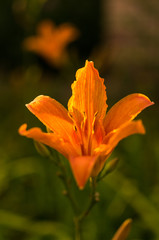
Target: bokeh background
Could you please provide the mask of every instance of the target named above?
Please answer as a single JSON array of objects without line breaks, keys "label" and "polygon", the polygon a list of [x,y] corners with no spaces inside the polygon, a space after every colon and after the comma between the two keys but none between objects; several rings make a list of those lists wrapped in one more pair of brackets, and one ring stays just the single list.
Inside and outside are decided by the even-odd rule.
[{"label": "bokeh background", "polygon": [[[71,93],[71,84],[74,80],[76,70],[84,65],[86,59],[93,60],[96,67],[104,79],[107,87],[108,102],[109,108],[121,98],[131,93],[138,92],[145,94],[156,103],[138,116],[143,120],[147,132],[145,136],[135,135],[123,140],[115,150],[112,157],[119,157],[119,163],[117,169],[98,185],[101,200],[84,222],[83,229],[84,239],[91,240],[102,239],[109,240],[122,222],[128,218],[133,218],[133,226],[128,239],[139,240],[159,240],[159,140],[158,136],[159,126],[158,122],[159,60],[159,2],[155,0],[151,1],[147,0],[142,1],[132,0],[47,0],[6,0],[0,2],[0,240],[51,240],[55,239],[70,240],[73,236],[73,224],[72,220],[73,214],[67,198],[62,193],[64,188],[56,173],[57,169],[52,162],[39,156],[32,141],[18,135],[18,129],[21,124],[27,122],[29,127],[38,126],[44,129],[41,123],[26,109],[25,104],[41,94],[51,96],[66,106]],[[36,30],[40,22],[47,19],[52,20],[57,27],[64,23],[71,23],[79,32],[78,38],[69,42],[66,47],[68,59],[59,66],[49,62],[41,56],[24,48],[23,43],[26,38],[37,35]],[[88,192],[88,187],[80,195],[83,202]]]}]

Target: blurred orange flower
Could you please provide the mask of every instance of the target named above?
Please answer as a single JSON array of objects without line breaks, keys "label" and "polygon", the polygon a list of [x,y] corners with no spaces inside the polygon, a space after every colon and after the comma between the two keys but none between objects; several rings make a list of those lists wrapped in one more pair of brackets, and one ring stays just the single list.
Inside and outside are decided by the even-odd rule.
[{"label": "blurred orange flower", "polygon": [[145,95],[137,93],[129,95],[118,102],[106,113],[107,107],[106,100],[107,100],[104,82],[104,79],[100,78],[98,71],[94,67],[93,62],[86,61],[85,66],[77,71],[76,76],[76,80],[72,85],[72,95],[68,103],[68,111],[58,102],[50,97],[41,95],[36,98],[30,103],[26,105],[29,110],[45,125],[50,129],[49,133],[44,133],[38,128],[33,128],[26,131],[27,125],[25,124],[22,125],[19,130],[20,134],[45,144],[55,149],[65,156],[69,161],[76,181],[80,189],[84,187],[87,181],[90,176],[97,176],[102,169],[106,160],[120,140],[130,135],[137,133],[145,134],[145,130],[141,120],[132,121],[143,109],[153,104]]},{"label": "blurred orange flower", "polygon": [[73,26],[70,24],[66,23],[59,25],[61,26],[56,27],[53,22],[49,21],[50,20],[46,20],[42,22],[38,25],[37,32],[37,36],[29,37],[24,40],[24,48],[28,50],[36,53],[43,57],[50,63],[58,67],[60,66],[67,60],[68,56],[66,49],[67,45],[71,42],[77,39],[77,38],[79,34],[78,30]]}]

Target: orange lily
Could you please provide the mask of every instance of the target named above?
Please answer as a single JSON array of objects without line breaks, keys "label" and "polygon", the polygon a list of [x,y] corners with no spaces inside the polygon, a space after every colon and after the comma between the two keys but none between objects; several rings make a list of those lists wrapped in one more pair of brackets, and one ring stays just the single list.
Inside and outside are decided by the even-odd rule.
[{"label": "orange lily", "polygon": [[132,121],[143,109],[153,104],[145,95],[137,93],[129,95],[118,102],[106,113],[107,107],[106,100],[107,100],[104,82],[104,79],[100,78],[98,71],[94,67],[93,62],[86,61],[85,67],[78,70],[76,74],[76,80],[72,85],[72,95],[68,103],[68,111],[58,102],[50,97],[41,95],[36,98],[30,103],[26,105],[29,110],[46,126],[51,130],[47,133],[42,132],[39,128],[33,128],[26,131],[27,125],[25,124],[22,125],[19,130],[20,134],[33,139],[49,146],[55,149],[65,156],[69,161],[76,181],[80,189],[84,187],[87,181],[90,176],[97,176],[102,169],[107,159],[120,140],[130,135],[137,133],[144,134],[145,130],[141,120]]},{"label": "orange lily", "polygon": [[69,43],[75,40],[78,36],[78,30],[70,24],[61,24],[60,26],[56,27],[51,21],[47,20],[41,22],[38,27],[37,30],[37,36],[29,37],[24,41],[24,46],[27,50],[32,51],[38,54],[43,57],[49,62],[53,64],[58,67],[59,66],[66,61],[67,57],[68,59],[66,48]]}]

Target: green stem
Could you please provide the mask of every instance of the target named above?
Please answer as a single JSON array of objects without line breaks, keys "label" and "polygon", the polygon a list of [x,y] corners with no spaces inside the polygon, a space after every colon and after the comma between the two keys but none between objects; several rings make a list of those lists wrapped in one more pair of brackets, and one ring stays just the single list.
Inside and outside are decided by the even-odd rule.
[{"label": "green stem", "polygon": [[81,225],[79,220],[77,219],[79,218],[75,218],[74,220],[75,226],[75,240],[81,240]]},{"label": "green stem", "polygon": [[63,181],[64,186],[65,184],[66,191],[66,195],[69,199],[71,203],[73,209],[76,215],[79,211],[79,208],[77,203],[75,199],[73,194],[72,193],[70,184],[70,180],[68,179],[65,167],[62,162],[59,164],[59,165],[61,169],[63,174],[62,174],[61,178]]},{"label": "green stem", "polygon": [[64,185],[66,189],[66,195],[69,199],[70,201],[75,214],[77,214],[79,211],[79,207],[75,199],[73,194],[72,193],[71,188],[70,184],[71,186],[70,180],[67,175],[67,172],[64,164],[60,156],[59,155],[58,153],[56,159],[57,157],[58,161],[56,161],[56,163],[61,170],[61,174],[59,174],[59,176],[63,182]]},{"label": "green stem", "polygon": [[90,193],[90,197],[87,208],[82,212],[79,215],[79,206],[77,203],[73,193],[72,192],[71,183],[67,173],[67,170],[63,161],[64,160],[60,158],[62,157],[55,151],[51,153],[44,145],[39,143],[35,143],[35,145],[38,151],[41,155],[46,157],[50,159],[56,166],[60,168],[61,172],[60,171],[59,176],[63,182],[64,185],[66,189],[66,193],[65,194],[68,198],[69,199],[71,204],[74,211],[75,216],[74,220],[75,228],[75,240],[82,240],[81,235],[81,225],[84,219],[89,213],[95,204],[96,203],[99,201],[99,197],[98,193],[95,192],[96,188],[96,178],[91,177],[90,180],[90,189],[91,189]]},{"label": "green stem", "polygon": [[91,189],[90,196],[90,200],[87,207],[80,215],[76,216],[74,220],[75,224],[75,240],[81,240],[81,225],[84,219],[89,213],[93,207],[99,200],[99,195],[96,191],[95,193],[96,185],[96,180],[95,178],[91,178],[90,181]]},{"label": "green stem", "polygon": [[[96,178],[90,178],[90,196],[88,204],[85,210],[79,214],[79,207],[77,203],[71,190],[72,190],[71,186],[70,185],[70,180],[68,177],[66,169],[64,164],[60,156],[57,154],[58,155],[54,158],[53,156],[48,157],[52,160],[54,160],[54,162],[61,170],[61,174],[59,174],[59,176],[63,182],[64,185],[66,189],[66,195],[69,199],[72,207],[74,211],[75,216],[74,220],[75,228],[75,240],[82,240],[81,233],[81,227],[82,223],[85,218],[89,213],[93,207],[99,200],[99,194],[95,191],[96,189]],[[55,159],[59,159],[56,161],[55,163]]]}]

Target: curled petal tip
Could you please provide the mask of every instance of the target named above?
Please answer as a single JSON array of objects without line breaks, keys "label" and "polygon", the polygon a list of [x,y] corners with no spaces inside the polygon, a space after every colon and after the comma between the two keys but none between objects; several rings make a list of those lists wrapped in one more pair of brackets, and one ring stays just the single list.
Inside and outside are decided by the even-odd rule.
[{"label": "curled petal tip", "polygon": [[155,102],[151,101],[150,102],[150,106],[155,104]]},{"label": "curled petal tip", "polygon": [[20,135],[24,135],[24,131],[25,132],[27,128],[27,124],[25,123],[19,127],[18,131]]},{"label": "curled petal tip", "polygon": [[[143,104],[141,109],[140,109],[139,113],[146,108],[155,104],[154,102],[149,99],[146,95],[142,94],[138,94],[139,98],[139,102],[141,101],[142,103]],[[140,101],[140,97],[141,99]],[[135,116],[136,118],[136,115]]]},{"label": "curled petal tip", "polygon": [[[146,107],[150,106],[154,104],[154,102],[149,99],[146,95],[139,93],[138,96],[142,98],[145,102],[145,106],[147,102],[147,106]],[[134,95],[135,95],[135,94],[134,93]]]}]

